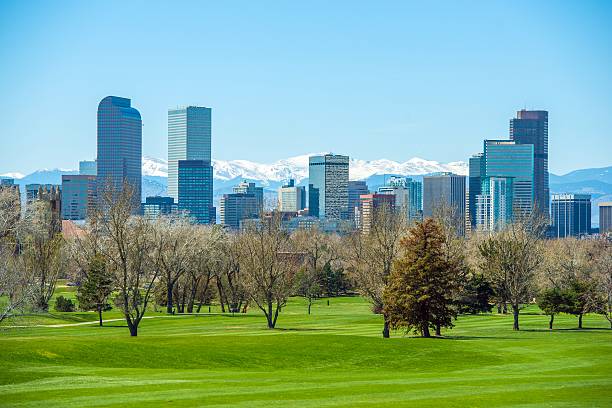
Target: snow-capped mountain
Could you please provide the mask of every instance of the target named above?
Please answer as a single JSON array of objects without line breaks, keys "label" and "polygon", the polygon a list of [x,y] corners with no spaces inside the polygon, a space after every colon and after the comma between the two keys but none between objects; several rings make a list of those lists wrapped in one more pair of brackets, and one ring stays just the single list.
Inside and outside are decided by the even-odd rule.
[{"label": "snow-capped mountain", "polygon": [[[281,182],[293,177],[298,183],[308,177],[308,159],[313,154],[307,154],[277,161],[271,164],[259,163],[246,160],[213,160],[214,179],[226,181],[238,178],[260,181],[265,184],[269,182]],[[374,175],[392,174],[401,175],[421,175],[439,172],[453,172],[457,174],[466,175],[468,170],[467,164],[463,162],[440,163],[435,161],[430,161],[418,158],[413,158],[403,163],[384,159],[370,161],[357,159],[350,159],[349,168],[349,175],[351,179],[358,180],[366,179]],[[143,160],[143,175],[167,177],[167,161],[145,156]]]}]

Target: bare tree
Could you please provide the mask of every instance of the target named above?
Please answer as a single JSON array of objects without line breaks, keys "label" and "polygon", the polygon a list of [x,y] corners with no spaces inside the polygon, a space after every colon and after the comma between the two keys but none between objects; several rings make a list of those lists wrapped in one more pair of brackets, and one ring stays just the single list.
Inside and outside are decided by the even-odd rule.
[{"label": "bare tree", "polygon": [[372,225],[368,233],[354,232],[345,238],[344,247],[346,251],[345,257],[349,271],[353,276],[361,293],[371,301],[373,313],[383,313],[384,322],[383,337],[387,338],[390,336],[389,329],[389,322],[384,313],[383,292],[388,282],[388,278],[394,262],[399,257],[399,247],[400,239],[407,234],[408,224],[404,212],[395,211],[387,206],[380,206],[374,213]]},{"label": "bare tree", "polygon": [[192,314],[196,300],[199,300],[198,309],[198,313],[201,308],[204,301],[206,301],[210,291],[210,284],[213,278],[221,267],[222,261],[222,254],[220,246],[223,235],[220,228],[216,226],[210,227],[197,226],[194,229],[192,238],[194,242],[194,249],[190,257],[188,272],[188,285],[189,291],[187,305],[187,312]]},{"label": "bare tree", "polygon": [[513,309],[513,330],[519,330],[519,313],[521,308],[532,299],[535,292],[535,276],[543,261],[540,238],[545,227],[544,219],[534,215],[512,223],[501,232],[493,233],[484,239],[479,246],[480,258],[480,267],[498,293],[502,291]]},{"label": "bare tree", "polygon": [[116,305],[121,309],[125,317],[131,336],[137,336],[138,327],[147,309],[153,287],[160,273],[161,263],[159,252],[155,250],[155,245],[159,241],[158,232],[147,219],[131,216],[134,211],[133,189],[126,182],[121,193],[116,193],[110,187],[103,192],[103,211],[100,219],[95,222],[101,227],[103,239],[101,241],[100,250],[109,261],[108,268],[115,273],[115,281],[119,292],[115,300]]},{"label": "bare tree", "polygon": [[215,278],[221,309],[224,314],[226,311],[233,312],[247,311],[248,303],[249,296],[246,291],[242,276],[240,264],[240,240],[238,235],[233,233],[223,233],[219,242],[219,255],[220,259],[218,271],[215,275]]},{"label": "bare tree", "polygon": [[599,313],[603,315],[608,321],[612,329],[612,243],[604,239],[600,239],[594,242],[592,250],[592,260],[597,291],[599,295],[598,308]]},{"label": "bare tree", "polygon": [[268,329],[275,328],[280,309],[284,307],[291,292],[293,277],[298,265],[302,262],[301,255],[295,251],[291,244],[288,233],[282,228],[280,216],[274,215],[260,223],[252,223],[247,226],[245,231],[239,236],[238,241],[240,260],[240,269],[245,287],[250,298],[262,311],[266,317]]}]

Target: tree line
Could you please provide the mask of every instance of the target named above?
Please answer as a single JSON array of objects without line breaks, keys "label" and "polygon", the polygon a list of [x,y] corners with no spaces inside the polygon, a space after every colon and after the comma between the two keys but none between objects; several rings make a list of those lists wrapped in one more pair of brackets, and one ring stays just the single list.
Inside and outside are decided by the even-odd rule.
[{"label": "tree line", "polygon": [[121,194],[108,188],[103,194],[101,208],[91,213],[83,230],[68,239],[59,232],[47,202],[34,202],[22,217],[15,213],[14,198],[4,189],[0,194],[0,321],[21,310],[47,311],[59,277],[77,282],[78,307],[98,312],[99,325],[103,325],[103,312],[114,306],[123,313],[131,336],[136,336],[141,319],[150,309],[164,308],[167,313],[197,313],[215,301],[224,313],[246,313],[249,309],[258,310],[265,318],[267,328],[274,329],[290,296],[301,296],[306,300],[308,315],[318,298],[358,293],[370,301],[373,312],[383,316],[382,336],[389,337],[392,329],[414,332],[423,336],[440,335],[443,328],[452,328],[459,314],[489,312],[495,307],[499,313],[512,312],[514,330],[519,330],[520,309],[535,302],[550,317],[550,328],[557,313],[569,313],[577,316],[579,328],[585,313],[600,313],[612,324],[612,246],[607,240],[543,240],[544,222],[535,216],[526,217],[494,234],[471,234],[469,239],[458,236],[460,222],[451,210],[442,208],[433,218],[411,224],[401,212],[382,207],[374,212],[372,226],[367,233],[352,230],[341,234],[327,234],[315,229],[288,232],[276,215],[246,225],[240,232],[230,232],[218,226],[193,225],[187,217],[176,216],[151,219],[135,216],[130,186],[125,185]]}]

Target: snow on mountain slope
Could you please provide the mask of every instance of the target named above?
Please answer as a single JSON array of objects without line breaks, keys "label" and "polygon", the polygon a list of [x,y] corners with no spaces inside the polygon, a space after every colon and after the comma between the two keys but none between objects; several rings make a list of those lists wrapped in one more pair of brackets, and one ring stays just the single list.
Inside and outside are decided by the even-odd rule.
[{"label": "snow on mountain slope", "polygon": [[[214,178],[225,181],[240,178],[262,181],[270,181],[281,182],[293,177],[298,182],[308,177],[308,158],[313,154],[307,154],[277,161],[271,164],[259,163],[246,160],[213,160]],[[349,175],[351,179],[366,179],[373,175],[391,174],[406,175],[420,175],[438,172],[453,172],[457,174],[467,175],[468,168],[465,162],[453,162],[445,164],[434,161],[430,161],[419,158],[413,158],[403,163],[385,159],[366,161],[368,160],[350,159]],[[143,159],[143,175],[167,177],[167,161],[160,159],[145,157]]]}]

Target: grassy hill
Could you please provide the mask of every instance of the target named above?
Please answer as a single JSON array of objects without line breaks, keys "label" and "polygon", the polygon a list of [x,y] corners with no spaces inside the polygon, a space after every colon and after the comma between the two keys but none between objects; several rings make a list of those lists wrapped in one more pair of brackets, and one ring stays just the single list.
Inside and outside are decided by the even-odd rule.
[{"label": "grassy hill", "polygon": [[[575,330],[576,318],[568,316],[557,317],[557,330],[547,331],[547,319],[534,308],[527,309],[521,317],[522,331],[513,333],[511,317],[497,314],[460,317],[455,328],[445,332],[445,339],[422,339],[397,333],[390,339],[381,339],[381,318],[370,313],[368,304],[359,297],[318,301],[309,317],[302,299],[293,299],[279,317],[279,329],[271,331],[265,328],[265,319],[254,308],[246,315],[205,314],[194,316],[168,316],[151,311],[150,319],[143,321],[137,338],[130,337],[123,321],[114,321],[101,328],[96,326],[94,313],[54,313],[44,316],[26,316],[11,322],[25,327],[0,329],[0,407],[160,406],[309,407],[334,406],[480,406],[484,407],[501,406],[609,406],[612,399],[612,332],[603,318],[593,315],[585,319],[586,330]],[[88,321],[92,323],[61,327],[40,327],[39,324],[71,324]],[[117,318],[116,312],[109,312],[107,318]]]}]

